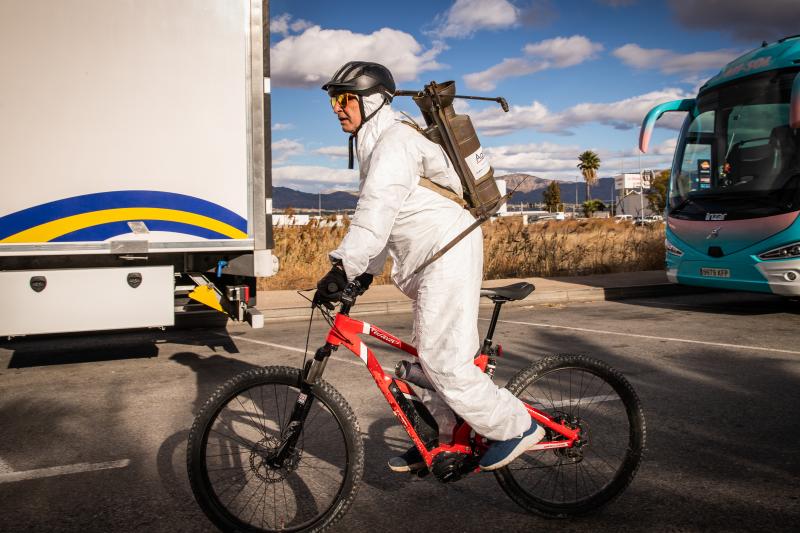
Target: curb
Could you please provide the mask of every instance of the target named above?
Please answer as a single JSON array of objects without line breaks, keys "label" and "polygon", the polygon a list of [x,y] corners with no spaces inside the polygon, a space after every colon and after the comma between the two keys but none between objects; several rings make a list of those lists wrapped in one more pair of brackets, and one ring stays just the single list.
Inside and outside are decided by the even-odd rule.
[{"label": "curb", "polygon": [[[557,303],[609,301],[633,298],[691,294],[707,291],[705,289],[690,287],[668,283],[647,285],[616,287],[591,287],[541,292],[534,292],[523,300],[508,302],[508,306],[519,307]],[[351,313],[353,316],[369,314],[387,314],[413,311],[413,305],[410,299],[358,303]],[[308,319],[309,313],[309,306],[298,307],[276,308],[261,308],[264,319],[274,321]],[[492,307],[492,302],[481,300],[481,307]]]}]

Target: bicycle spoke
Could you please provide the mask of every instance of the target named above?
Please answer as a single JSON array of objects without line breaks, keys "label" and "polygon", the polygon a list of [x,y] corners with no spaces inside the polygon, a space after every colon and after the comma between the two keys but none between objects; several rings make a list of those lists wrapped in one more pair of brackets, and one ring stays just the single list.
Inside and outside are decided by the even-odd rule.
[{"label": "bicycle spoke", "polygon": [[338,496],[345,478],[347,460],[347,448],[342,430],[335,417],[324,404],[315,402],[303,427],[301,437],[284,467],[277,469],[265,462],[264,454],[279,445],[281,432],[288,422],[292,391],[297,392],[297,388],[270,382],[267,386],[257,386],[258,390],[247,389],[235,395],[223,405],[208,433],[215,438],[207,441],[206,471],[217,497],[225,507],[244,524],[250,524],[261,529],[278,530],[293,524],[302,524],[316,519],[321,511],[327,509]]},{"label": "bicycle spoke", "polygon": [[[542,363],[540,373],[532,375],[515,394],[552,417],[564,419],[564,423],[580,431],[579,440],[574,448],[557,448],[525,454],[510,465],[499,478],[504,489],[522,505],[551,514],[559,515],[562,511],[600,505],[604,500],[598,499],[621,474],[631,451],[629,441],[634,430],[629,419],[630,408],[609,380],[607,367],[588,367],[581,356],[567,356],[577,363],[562,366],[558,364],[562,359],[555,357]],[[548,438],[564,438],[551,431]],[[517,499],[516,494],[525,495],[523,500]]]}]

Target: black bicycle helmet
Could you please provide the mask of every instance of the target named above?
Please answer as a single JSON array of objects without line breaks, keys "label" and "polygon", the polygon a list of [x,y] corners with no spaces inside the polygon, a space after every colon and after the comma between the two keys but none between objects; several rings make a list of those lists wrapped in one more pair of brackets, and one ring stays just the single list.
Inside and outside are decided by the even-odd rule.
[{"label": "black bicycle helmet", "polygon": [[383,95],[384,99],[380,106],[370,114],[366,115],[362,99],[358,98],[358,104],[363,118],[361,124],[350,136],[348,142],[348,169],[354,168],[354,140],[362,125],[368,121],[386,104],[392,101],[396,88],[392,74],[386,67],[378,63],[359,61],[352,61],[343,65],[322,88],[331,96],[347,92],[362,96],[366,96],[378,93]]},{"label": "black bicycle helmet", "polygon": [[384,66],[377,63],[360,61],[351,61],[342,66],[322,88],[331,96],[345,92],[348,92],[364,96],[376,93],[382,93],[390,103],[395,93],[396,86],[391,72]]}]

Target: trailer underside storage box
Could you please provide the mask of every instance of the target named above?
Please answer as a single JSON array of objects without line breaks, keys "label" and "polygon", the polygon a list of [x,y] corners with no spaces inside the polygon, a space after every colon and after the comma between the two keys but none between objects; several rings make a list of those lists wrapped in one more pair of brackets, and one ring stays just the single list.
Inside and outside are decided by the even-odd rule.
[{"label": "trailer underside storage box", "polygon": [[106,268],[12,271],[0,272],[0,294],[4,295],[3,318],[0,322],[0,335],[7,336],[145,327],[169,326],[174,324],[174,300],[173,296],[174,276],[172,267]]}]

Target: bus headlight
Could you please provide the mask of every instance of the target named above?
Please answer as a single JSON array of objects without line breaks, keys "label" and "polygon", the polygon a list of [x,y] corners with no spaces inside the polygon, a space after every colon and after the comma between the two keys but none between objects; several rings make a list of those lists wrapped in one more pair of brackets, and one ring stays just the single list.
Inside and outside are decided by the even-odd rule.
[{"label": "bus headlight", "polygon": [[668,239],[665,239],[665,247],[668,253],[672,254],[679,257],[683,255],[685,253],[684,252],[671,243]]},{"label": "bus headlight", "polygon": [[799,242],[770,250],[759,255],[758,257],[763,260],[794,258],[800,257],[800,242]]}]

